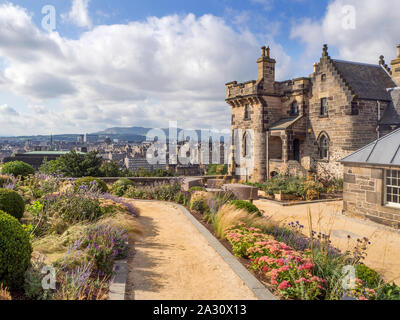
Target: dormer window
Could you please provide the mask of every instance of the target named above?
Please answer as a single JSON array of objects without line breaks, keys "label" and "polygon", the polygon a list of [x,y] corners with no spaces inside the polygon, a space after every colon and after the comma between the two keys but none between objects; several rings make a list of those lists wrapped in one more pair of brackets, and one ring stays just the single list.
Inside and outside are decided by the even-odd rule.
[{"label": "dormer window", "polygon": [[327,98],[322,98],[321,100],[320,115],[322,116],[326,116],[328,115],[327,102]]},{"label": "dormer window", "polygon": [[299,107],[297,101],[295,101],[291,104],[290,111],[290,115],[293,116],[297,116],[299,113]]},{"label": "dormer window", "polygon": [[246,120],[250,120],[250,105],[248,104],[245,105],[244,115],[244,119]]}]

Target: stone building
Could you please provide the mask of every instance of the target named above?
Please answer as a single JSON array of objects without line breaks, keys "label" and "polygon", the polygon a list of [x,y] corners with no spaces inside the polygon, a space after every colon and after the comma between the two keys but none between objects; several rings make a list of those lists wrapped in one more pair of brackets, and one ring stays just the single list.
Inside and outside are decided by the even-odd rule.
[{"label": "stone building", "polygon": [[378,134],[384,135],[400,126],[400,107],[393,104],[392,98],[387,89],[396,87],[396,81],[400,84],[400,44],[398,48],[398,58],[392,61],[392,69],[385,64],[384,57],[380,57],[379,64],[375,65],[332,59],[328,53],[328,48],[325,44],[319,63],[315,63],[313,73],[309,76],[281,82],[275,81],[275,69],[276,61],[270,55],[270,48],[262,47],[262,55],[257,61],[257,79],[243,83],[231,82],[226,84],[226,101],[232,108],[232,150],[230,162],[230,173],[244,180],[265,181],[269,176],[282,172],[305,175],[309,172],[315,172],[321,175],[341,177],[343,173],[343,167],[338,160],[376,139]]},{"label": "stone building", "polygon": [[[400,228],[400,129],[395,131],[377,140],[354,153],[346,157],[341,161],[344,166],[344,213],[348,215],[359,216],[393,227]],[[400,105],[400,89],[397,92],[398,102]]]}]

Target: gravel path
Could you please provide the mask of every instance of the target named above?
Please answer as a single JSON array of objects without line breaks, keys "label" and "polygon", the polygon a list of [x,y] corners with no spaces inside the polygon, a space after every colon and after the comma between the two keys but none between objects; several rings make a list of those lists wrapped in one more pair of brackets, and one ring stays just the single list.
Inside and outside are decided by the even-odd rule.
[{"label": "gravel path", "polygon": [[145,231],[144,237],[135,243],[135,253],[128,262],[127,299],[132,300],[252,300],[257,298],[229,266],[208,243],[206,239],[202,236],[186,217],[173,204],[132,201],[140,210],[141,217],[139,219]]}]

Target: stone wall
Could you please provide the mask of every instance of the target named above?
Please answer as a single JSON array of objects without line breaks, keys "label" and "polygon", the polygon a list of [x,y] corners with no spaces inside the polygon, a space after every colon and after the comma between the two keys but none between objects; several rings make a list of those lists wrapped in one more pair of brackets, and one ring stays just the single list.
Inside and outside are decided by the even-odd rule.
[{"label": "stone wall", "polygon": [[344,204],[344,214],[351,216],[356,216],[366,218],[375,222],[397,228],[400,228],[400,209],[385,206],[384,201],[384,168],[353,164],[344,164],[344,192],[343,196]]},{"label": "stone wall", "polygon": [[[244,180],[261,181],[265,180],[266,172],[266,162],[265,157],[266,151],[266,147],[264,127],[264,102],[257,98],[248,97],[238,100],[231,104],[232,106],[232,125],[231,123],[232,132],[236,131],[238,134],[234,135],[233,144],[243,145],[240,150],[236,150],[233,154],[234,159],[234,163],[231,167],[231,173],[236,175]],[[251,159],[246,159],[244,156],[244,149],[243,138],[246,131],[251,132],[252,142],[251,152],[253,161],[250,164]],[[249,104],[250,116],[247,120],[245,117],[245,106]]]},{"label": "stone wall", "polygon": [[[330,61],[330,57],[323,57],[318,65],[316,72],[312,76],[312,94],[309,101],[307,138],[304,145],[305,149],[303,155],[311,157],[312,162],[311,166],[318,174],[323,175],[329,174],[338,177],[342,177],[343,173],[343,167],[338,161],[348,155],[378,138],[376,130],[378,123],[378,105],[377,101],[355,99],[350,90],[343,81]],[[319,140],[322,134],[326,134],[329,139],[329,152],[327,160],[321,160],[319,153]],[[322,97],[327,99],[327,115],[323,116],[320,114]],[[386,106],[386,102],[381,102],[381,115]]]}]

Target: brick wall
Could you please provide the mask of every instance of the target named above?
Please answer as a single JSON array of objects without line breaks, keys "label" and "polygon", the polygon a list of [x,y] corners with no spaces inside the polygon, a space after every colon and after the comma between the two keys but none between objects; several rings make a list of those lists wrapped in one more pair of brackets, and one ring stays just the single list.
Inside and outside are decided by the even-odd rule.
[{"label": "brick wall", "polygon": [[344,204],[344,214],[352,216],[357,216],[369,219],[378,223],[397,228],[400,228],[400,209],[389,207],[384,205],[384,168],[374,167],[369,166],[344,164],[344,192],[343,196]]}]

